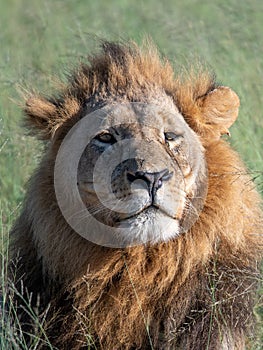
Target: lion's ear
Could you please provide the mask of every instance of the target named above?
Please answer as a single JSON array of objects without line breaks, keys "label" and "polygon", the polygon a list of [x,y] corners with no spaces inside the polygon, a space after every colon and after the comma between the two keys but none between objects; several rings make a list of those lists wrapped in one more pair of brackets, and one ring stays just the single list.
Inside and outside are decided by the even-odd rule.
[{"label": "lion's ear", "polygon": [[224,134],[229,134],[229,128],[235,121],[237,119],[239,106],[240,104],[239,98],[236,93],[229,88],[224,86],[219,86],[213,90],[203,97],[198,100],[198,104],[201,110],[202,117],[203,121],[210,130],[210,137],[217,138]]},{"label": "lion's ear", "polygon": [[53,134],[56,127],[56,122],[58,117],[57,112],[57,108],[55,104],[48,100],[43,97],[37,96],[30,96],[27,100],[24,108],[25,116],[25,126],[30,130],[31,134],[37,136],[38,138],[46,140],[51,138]]}]

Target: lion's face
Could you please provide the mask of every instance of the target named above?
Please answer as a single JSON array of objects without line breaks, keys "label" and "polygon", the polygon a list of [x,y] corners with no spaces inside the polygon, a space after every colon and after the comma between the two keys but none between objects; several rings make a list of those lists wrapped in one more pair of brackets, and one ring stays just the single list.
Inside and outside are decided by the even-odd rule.
[{"label": "lion's face", "polygon": [[[91,215],[99,222],[116,229],[122,228],[126,235],[120,239],[127,244],[166,241],[189,229],[197,219],[204,202],[207,190],[206,169],[204,150],[198,137],[185,121],[169,98],[165,97],[166,102],[158,105],[151,103],[131,103],[109,104],[105,106],[97,117],[100,121],[99,131],[94,135],[82,154],[78,166],[78,187],[82,200],[89,212],[87,219]],[[100,234],[96,226],[96,233]]]},{"label": "lion's face", "polygon": [[[41,139],[51,141],[43,165],[52,173],[45,177],[51,181],[50,191],[55,190],[56,199],[60,212],[73,231],[95,243],[113,247],[120,247],[148,242],[166,241],[189,229],[198,218],[206,198],[207,186],[206,164],[203,145],[205,149],[220,140],[221,135],[229,134],[229,129],[238,116],[239,98],[230,88],[216,85],[213,75],[205,70],[196,71],[190,69],[189,73],[174,76],[172,67],[167,60],[160,60],[159,54],[150,48],[144,52],[134,46],[104,43],[100,54],[91,57],[87,64],[82,63],[68,82],[68,86],[54,97],[49,98],[39,95],[29,95],[25,107],[25,122],[31,132]],[[141,101],[136,104],[129,101]]]}]

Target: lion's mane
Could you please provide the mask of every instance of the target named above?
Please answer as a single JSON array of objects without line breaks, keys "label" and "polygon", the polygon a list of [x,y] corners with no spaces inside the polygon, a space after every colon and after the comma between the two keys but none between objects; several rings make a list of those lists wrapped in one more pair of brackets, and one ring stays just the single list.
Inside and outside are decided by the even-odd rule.
[{"label": "lion's mane", "polygon": [[[203,69],[188,70],[188,74],[180,72],[176,74],[167,60],[160,58],[154,46],[141,50],[134,44],[104,43],[102,52],[91,57],[88,64],[83,63],[71,77],[68,85],[54,97],[47,98],[33,94],[28,97],[25,109],[27,127],[41,139],[48,140],[52,147],[48,147],[41,163],[31,180],[23,210],[11,233],[13,257],[19,251],[20,257],[16,283],[16,288],[20,290],[21,282],[33,294],[32,303],[36,305],[40,295],[40,312],[50,303],[46,325],[46,331],[52,343],[60,349],[81,349],[85,344],[104,349],[224,349],[244,349],[245,335],[249,335],[253,321],[253,309],[258,281],[258,270],[262,245],[262,216],[260,206],[260,199],[244,166],[236,153],[220,135],[225,133],[217,123],[209,122],[208,117],[218,109],[223,116],[228,113],[220,110],[224,104],[221,100],[214,101],[213,112],[207,110],[203,100],[209,93],[217,88],[213,75]],[[70,127],[84,115],[87,101],[92,111],[103,102],[119,98],[129,101],[141,101],[142,97],[155,91],[156,87],[171,97],[188,124],[199,136],[205,148],[205,154],[208,170],[208,192],[204,207],[198,219],[189,231],[168,242],[121,249],[113,249],[95,245],[78,235],[68,226],[57,205],[53,181],[54,164],[57,149]],[[25,316],[21,311],[22,322]]]}]

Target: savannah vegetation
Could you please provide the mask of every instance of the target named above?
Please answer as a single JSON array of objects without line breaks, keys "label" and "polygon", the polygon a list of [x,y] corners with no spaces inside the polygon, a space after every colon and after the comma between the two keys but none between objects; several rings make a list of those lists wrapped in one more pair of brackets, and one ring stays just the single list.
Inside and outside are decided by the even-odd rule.
[{"label": "savannah vegetation", "polygon": [[[65,79],[65,72],[70,71],[79,60],[85,60],[85,56],[93,49],[102,37],[111,40],[123,40],[130,37],[140,44],[146,35],[150,36],[163,54],[171,60],[179,70],[184,63],[200,60],[213,69],[217,76],[217,81],[232,88],[239,95],[241,102],[239,118],[231,130],[231,144],[241,155],[259,190],[263,195],[263,77],[263,2],[259,0],[243,2],[235,0],[205,1],[188,0],[138,1],[118,0],[114,1],[68,0],[13,0],[7,1],[1,0],[0,5],[0,160],[0,259],[1,263],[0,286],[2,310],[6,307],[5,288],[8,232],[12,223],[19,213],[27,182],[33,169],[37,166],[42,145],[26,134],[22,126],[22,116],[23,92],[32,88],[42,91],[49,95],[59,79]],[[22,339],[19,340],[19,328],[16,333],[9,329],[8,314],[5,319],[0,315],[0,348],[4,350],[15,349],[27,349]],[[256,312],[258,319],[263,318],[263,300],[259,300]],[[252,344],[254,350],[261,349],[263,342],[263,336]]]}]

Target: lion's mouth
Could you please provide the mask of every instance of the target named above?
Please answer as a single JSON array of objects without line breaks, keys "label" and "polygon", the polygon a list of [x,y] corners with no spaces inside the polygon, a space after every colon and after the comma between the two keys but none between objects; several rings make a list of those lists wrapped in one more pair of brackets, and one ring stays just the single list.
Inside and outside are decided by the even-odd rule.
[{"label": "lion's mouth", "polygon": [[176,218],[160,207],[153,204],[150,205],[131,215],[116,219],[116,223],[119,223],[129,221],[134,219],[135,220],[139,218],[140,216],[145,215],[146,217],[153,218],[157,213],[161,213],[173,219],[175,219]]},{"label": "lion's mouth", "polygon": [[[128,204],[124,203],[124,209],[128,209],[128,211],[116,210],[115,202],[115,198],[114,198],[106,204],[111,204],[111,207],[105,207],[102,215],[93,214],[99,221],[113,227],[124,227],[148,225],[150,224],[154,226],[163,220],[169,220],[179,222],[181,221],[185,207],[185,197],[180,191],[180,196],[175,198],[167,196],[166,200],[160,199],[158,197],[154,198],[150,198],[149,194],[142,193],[145,194],[141,201],[139,196],[133,201],[128,196]],[[89,189],[86,182],[84,185],[80,182],[79,187],[82,193],[86,194],[93,195],[95,204],[97,198],[93,189]]]}]

